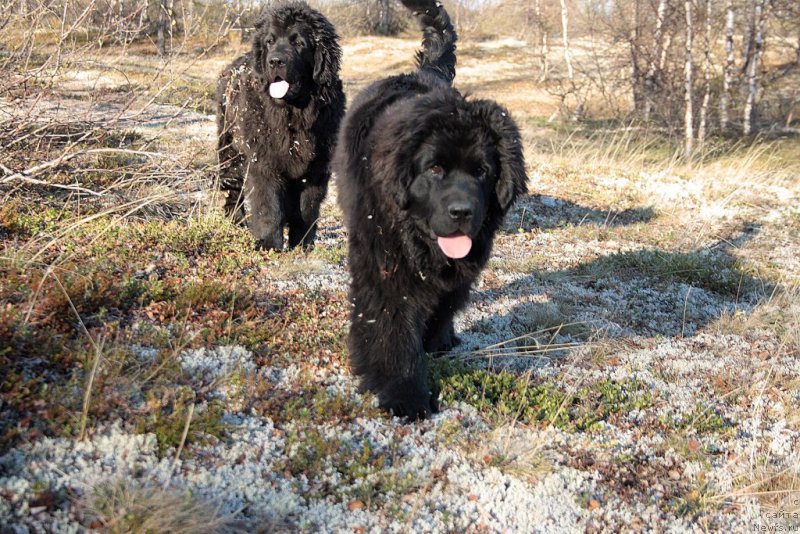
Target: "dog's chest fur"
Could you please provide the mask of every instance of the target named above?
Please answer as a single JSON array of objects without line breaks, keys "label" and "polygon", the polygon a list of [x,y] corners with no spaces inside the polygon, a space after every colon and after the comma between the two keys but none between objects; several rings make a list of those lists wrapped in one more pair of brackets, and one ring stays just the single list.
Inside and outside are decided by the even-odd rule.
[{"label": "dog's chest fur", "polygon": [[224,96],[226,100],[226,122],[232,128],[235,148],[246,158],[246,163],[251,169],[266,167],[289,179],[301,179],[306,173],[309,166],[316,157],[317,135],[315,128],[319,115],[312,99],[305,108],[298,108],[289,104],[279,105],[273,102],[247,65],[241,65],[234,74]]}]

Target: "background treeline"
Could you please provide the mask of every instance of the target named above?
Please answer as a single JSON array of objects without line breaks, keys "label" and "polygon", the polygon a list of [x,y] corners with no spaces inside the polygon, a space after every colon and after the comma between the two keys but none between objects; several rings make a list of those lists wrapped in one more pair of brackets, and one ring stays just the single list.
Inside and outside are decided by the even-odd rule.
[{"label": "background treeline", "polygon": [[[800,2],[793,0],[517,0],[502,2],[471,0],[445,1],[464,40],[509,37],[527,42],[521,53],[529,54],[536,67],[528,74],[561,102],[556,116],[569,120],[622,119],[678,132],[684,137],[687,155],[710,135],[746,136],[765,131],[795,132],[800,98]],[[24,84],[45,79],[91,50],[136,46],[141,50],[165,56],[208,53],[223,43],[246,38],[256,16],[269,1],[231,0],[0,0],[0,90],[5,92]],[[322,0],[309,2],[327,13],[344,37],[372,34],[393,36],[412,28],[408,15],[396,0]]]}]

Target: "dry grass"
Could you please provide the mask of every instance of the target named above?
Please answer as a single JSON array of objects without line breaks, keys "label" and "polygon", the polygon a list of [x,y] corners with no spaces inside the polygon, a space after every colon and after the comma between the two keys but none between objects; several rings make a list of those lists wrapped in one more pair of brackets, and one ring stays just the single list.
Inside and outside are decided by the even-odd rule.
[{"label": "dry grass", "polygon": [[140,483],[130,480],[119,480],[98,485],[90,491],[88,495],[78,503],[79,510],[86,515],[92,528],[100,528],[113,534],[132,533],[136,534],[159,533],[192,534],[227,534],[250,532],[234,519],[236,514],[223,513],[218,504],[192,495],[188,492],[174,489],[164,489],[158,486]]}]

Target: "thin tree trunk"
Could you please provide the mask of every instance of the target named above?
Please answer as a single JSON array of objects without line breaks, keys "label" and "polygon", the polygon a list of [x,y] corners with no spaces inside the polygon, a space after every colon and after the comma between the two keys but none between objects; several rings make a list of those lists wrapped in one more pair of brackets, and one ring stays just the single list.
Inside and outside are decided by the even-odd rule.
[{"label": "thin tree trunk", "polygon": [[534,5],[540,55],[539,63],[540,71],[539,81],[541,82],[547,80],[549,73],[549,59],[548,61],[549,49],[547,31],[546,26],[542,17],[541,6],[541,0],[535,0]]},{"label": "thin tree trunk", "polygon": [[743,121],[743,135],[751,135],[754,129],[753,123],[758,85],[758,70],[763,49],[763,44],[765,27],[770,5],[769,0],[756,0],[753,13],[753,17],[756,28],[751,47],[751,55],[747,71],[747,85],[748,89],[745,103]]},{"label": "thin tree trunk", "polygon": [[631,75],[632,97],[633,103],[632,107],[633,111],[639,113],[644,109],[644,101],[645,99],[642,75],[642,71],[640,67],[639,54],[640,39],[639,32],[639,0],[634,0],[633,7],[631,12],[632,16],[630,23],[629,43],[631,58]]},{"label": "thin tree trunk", "polygon": [[167,41],[169,40],[170,46],[171,48],[172,34],[173,10],[173,0],[161,0],[160,4],[160,8],[158,26],[157,42],[159,55],[163,56],[167,54]]},{"label": "thin tree trunk", "polygon": [[735,63],[734,44],[735,16],[735,10],[733,0],[728,0],[726,10],[725,44],[726,58],[723,74],[723,86],[722,93],[720,97],[720,129],[724,131],[729,128],[729,119],[730,95],[732,86]]},{"label": "thin tree trunk", "polygon": [[799,32],[797,39],[797,45],[795,50],[796,56],[795,62],[799,64],[800,64],[800,34]]},{"label": "thin tree trunk", "polygon": [[141,10],[139,16],[137,31],[137,34],[146,32],[145,25],[148,19],[149,0],[143,0]]},{"label": "thin tree trunk", "polygon": [[380,35],[388,35],[390,28],[390,9],[388,0],[378,0],[378,10],[377,33]]},{"label": "thin tree trunk", "polygon": [[707,131],[708,112],[710,99],[711,87],[711,30],[712,0],[706,0],[706,17],[704,45],[704,94],[700,114],[700,122],[698,130],[698,143],[702,146],[705,140]]},{"label": "thin tree trunk", "polygon": [[194,33],[194,0],[184,0],[183,8],[184,14],[184,38],[188,38],[190,36]]},{"label": "thin tree trunk", "polygon": [[664,40],[664,46],[661,51],[661,56],[659,60],[659,71],[662,72],[665,70],[668,57],[669,50],[670,50],[674,35],[671,33],[666,33]]},{"label": "thin tree trunk", "polygon": [[655,50],[651,57],[644,82],[645,102],[644,118],[645,122],[649,122],[656,85],[657,59],[661,57],[664,49],[664,25],[666,14],[667,0],[659,0],[657,11],[656,27],[654,32]]},{"label": "thin tree trunk", "polygon": [[742,70],[742,74],[746,74],[749,70],[749,67],[752,56],[754,50],[753,45],[755,37],[756,19],[755,12],[758,8],[758,4],[763,5],[763,0],[749,0],[747,5],[754,4],[750,14],[750,17],[747,22],[747,27],[743,36],[743,51],[742,55],[743,59]]},{"label": "thin tree trunk", "polygon": [[684,83],[685,99],[685,113],[684,122],[685,136],[684,154],[687,158],[691,157],[693,150],[693,76],[693,61],[692,56],[694,25],[693,9],[692,0],[685,0],[686,31],[685,54],[685,79]]},{"label": "thin tree trunk", "polygon": [[572,82],[574,79],[574,74],[569,47],[568,26],[568,14],[566,0],[560,0],[561,8],[562,34],[562,39],[564,50],[564,57],[568,74],[568,79]]}]

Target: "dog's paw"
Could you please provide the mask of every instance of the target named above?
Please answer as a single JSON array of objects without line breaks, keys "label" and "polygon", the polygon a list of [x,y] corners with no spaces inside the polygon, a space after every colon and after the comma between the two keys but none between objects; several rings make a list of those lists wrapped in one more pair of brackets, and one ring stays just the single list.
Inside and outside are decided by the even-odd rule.
[{"label": "dog's paw", "polygon": [[435,357],[440,357],[443,353],[451,350],[461,344],[461,340],[455,334],[452,327],[435,337],[424,340],[424,347],[426,352],[433,355]]},{"label": "dog's paw", "polygon": [[433,413],[438,413],[439,409],[439,405],[438,396],[429,390],[420,388],[412,384],[405,384],[406,388],[401,385],[396,385],[384,391],[379,395],[381,408],[391,412],[394,416],[406,418],[406,422],[412,422],[427,419],[431,417]]},{"label": "dog's paw", "polygon": [[455,334],[451,334],[447,339],[443,340],[443,342],[439,345],[438,352],[444,352],[449,351],[461,344],[461,339],[457,336]]}]

